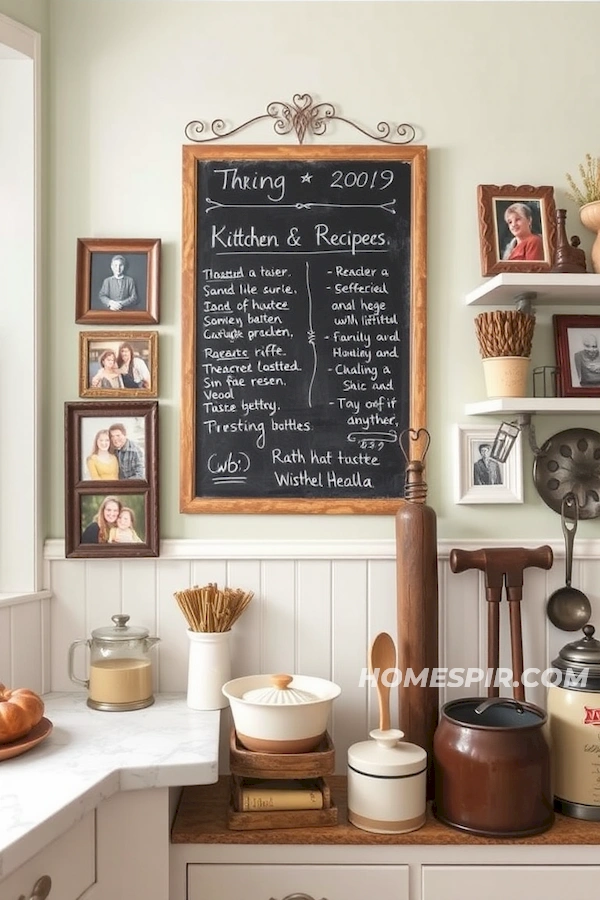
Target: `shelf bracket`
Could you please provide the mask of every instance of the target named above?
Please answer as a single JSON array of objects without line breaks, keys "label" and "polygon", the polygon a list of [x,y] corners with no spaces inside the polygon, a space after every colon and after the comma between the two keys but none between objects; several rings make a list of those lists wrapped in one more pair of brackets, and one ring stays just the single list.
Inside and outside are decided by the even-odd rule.
[{"label": "shelf bracket", "polygon": [[532,314],[533,311],[532,304],[537,298],[537,292],[524,292],[514,296],[515,308],[519,311],[528,314]]}]

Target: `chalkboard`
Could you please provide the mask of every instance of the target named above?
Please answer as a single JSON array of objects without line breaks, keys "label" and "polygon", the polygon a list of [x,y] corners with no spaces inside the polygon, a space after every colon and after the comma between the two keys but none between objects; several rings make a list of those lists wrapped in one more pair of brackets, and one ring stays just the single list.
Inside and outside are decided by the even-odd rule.
[{"label": "chalkboard", "polygon": [[182,512],[394,513],[404,492],[405,460],[397,441],[403,429],[425,427],[426,396],[426,148],[422,146],[330,146],[319,148],[277,146],[183,146],[183,256],[181,474],[180,507]]}]

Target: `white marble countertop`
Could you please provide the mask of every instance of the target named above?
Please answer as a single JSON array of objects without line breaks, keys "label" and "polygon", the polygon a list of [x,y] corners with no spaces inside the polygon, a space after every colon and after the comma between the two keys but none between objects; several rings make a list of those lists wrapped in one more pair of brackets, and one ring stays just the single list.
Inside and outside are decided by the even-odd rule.
[{"label": "white marble countertop", "polygon": [[214,783],[218,778],[219,711],[198,711],[187,708],[185,694],[160,694],[153,705],[141,710],[125,712],[102,712],[88,708],[84,692],[44,694],[45,715],[53,724],[53,730],[45,741],[20,756],[0,761],[0,879],[7,875],[78,821],[101,802],[119,791]]}]

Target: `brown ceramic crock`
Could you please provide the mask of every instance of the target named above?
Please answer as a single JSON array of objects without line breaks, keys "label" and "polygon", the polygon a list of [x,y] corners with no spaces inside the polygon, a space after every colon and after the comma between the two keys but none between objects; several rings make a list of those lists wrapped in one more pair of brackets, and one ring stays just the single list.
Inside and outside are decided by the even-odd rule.
[{"label": "brown ceramic crock", "polygon": [[549,746],[543,731],[547,717],[542,709],[532,704],[507,698],[466,698],[449,702],[442,707],[439,725],[434,736],[435,793],[434,813],[442,822],[465,831],[491,837],[518,837],[536,834],[548,829],[554,820]]}]

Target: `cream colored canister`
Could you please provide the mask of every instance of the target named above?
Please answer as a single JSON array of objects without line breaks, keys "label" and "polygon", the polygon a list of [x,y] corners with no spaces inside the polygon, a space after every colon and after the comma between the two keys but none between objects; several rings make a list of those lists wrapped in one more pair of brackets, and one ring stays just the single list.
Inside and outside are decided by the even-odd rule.
[{"label": "cream colored canister", "polygon": [[397,834],[413,831],[424,825],[426,816],[426,789],[427,755],[425,750],[416,744],[402,741],[403,732],[396,729],[381,730],[375,729],[369,733],[372,740],[353,744],[348,751],[348,819],[353,825],[367,832]]},{"label": "cream colored canister", "polygon": [[549,687],[547,702],[553,776],[554,805],[559,812],[573,817],[600,822],[600,642],[594,639],[594,626],[586,625],[583,630],[584,638],[563,647],[553,665],[557,672],[557,683]]}]

